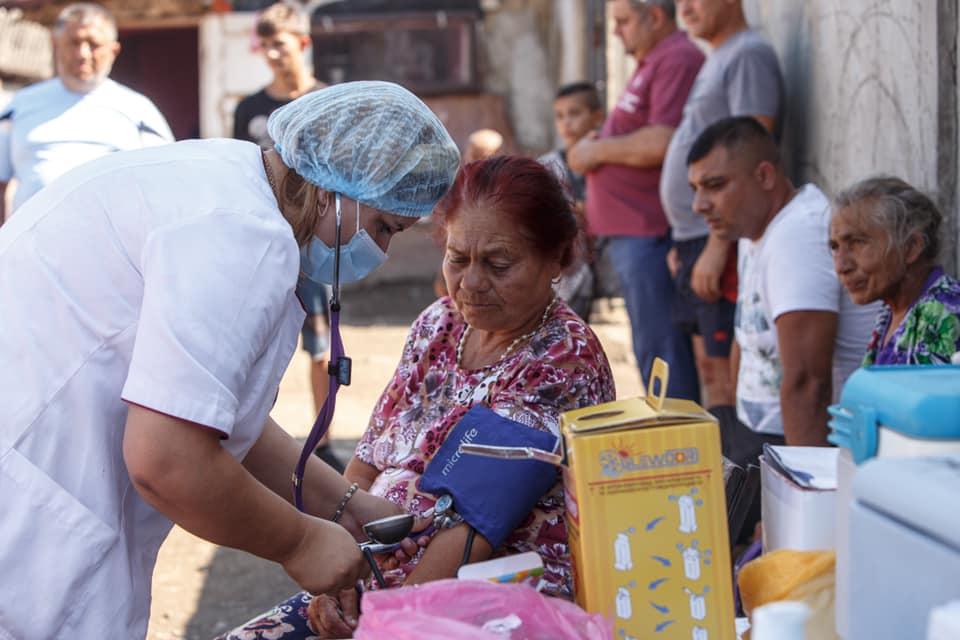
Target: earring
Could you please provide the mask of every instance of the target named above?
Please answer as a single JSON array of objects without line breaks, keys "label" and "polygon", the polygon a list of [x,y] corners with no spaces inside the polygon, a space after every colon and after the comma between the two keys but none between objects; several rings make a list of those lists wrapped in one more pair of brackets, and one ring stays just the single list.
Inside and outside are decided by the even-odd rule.
[{"label": "earring", "polygon": [[551,284],[557,285],[559,284],[562,278],[561,274],[556,276],[557,277],[552,278],[551,282],[553,283]]},{"label": "earring", "polygon": [[323,199],[322,207],[320,207],[320,197],[318,197],[318,206],[319,210],[318,217],[324,217],[329,207],[331,197],[330,199],[329,193],[325,192],[325,196]]}]

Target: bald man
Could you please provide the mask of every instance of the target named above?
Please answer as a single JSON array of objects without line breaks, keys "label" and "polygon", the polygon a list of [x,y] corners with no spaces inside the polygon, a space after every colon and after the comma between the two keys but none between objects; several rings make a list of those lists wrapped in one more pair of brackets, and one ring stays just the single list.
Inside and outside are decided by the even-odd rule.
[{"label": "bald man", "polygon": [[682,120],[667,150],[660,186],[660,196],[672,230],[673,246],[669,255],[669,262],[677,291],[673,313],[675,321],[691,337],[699,376],[703,384],[707,407],[733,404],[733,387],[729,362],[737,289],[736,264],[737,258],[734,245],[708,233],[707,224],[692,211],[692,194],[687,181],[686,158],[695,139],[709,125],[722,118],[741,115],[752,116],[774,133],[782,123],[783,83],[776,52],[760,33],[748,27],[741,0],[677,0],[677,10],[691,34],[707,43],[711,49],[687,102]]}]

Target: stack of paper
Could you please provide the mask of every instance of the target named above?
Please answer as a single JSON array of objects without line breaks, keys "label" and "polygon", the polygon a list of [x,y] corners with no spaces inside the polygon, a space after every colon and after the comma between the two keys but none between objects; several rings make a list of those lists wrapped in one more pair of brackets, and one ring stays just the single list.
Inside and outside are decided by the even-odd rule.
[{"label": "stack of paper", "polygon": [[807,489],[824,490],[835,490],[837,486],[837,461],[838,449],[833,447],[796,447],[764,445],[764,455],[772,466],[788,477],[799,486]]}]

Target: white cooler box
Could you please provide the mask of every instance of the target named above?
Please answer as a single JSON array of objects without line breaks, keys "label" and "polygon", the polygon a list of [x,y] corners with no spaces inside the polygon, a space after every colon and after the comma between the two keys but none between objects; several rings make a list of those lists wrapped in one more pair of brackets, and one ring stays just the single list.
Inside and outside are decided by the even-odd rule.
[{"label": "white cooler box", "polygon": [[849,605],[848,640],[905,640],[927,638],[927,622],[932,609],[960,597],[960,454],[943,457],[871,460],[860,467],[853,483],[854,502],[850,511]]}]

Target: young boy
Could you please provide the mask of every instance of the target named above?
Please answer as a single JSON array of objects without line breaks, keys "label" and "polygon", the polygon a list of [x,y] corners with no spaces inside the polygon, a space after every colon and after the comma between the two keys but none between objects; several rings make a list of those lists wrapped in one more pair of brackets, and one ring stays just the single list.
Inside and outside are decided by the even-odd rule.
[{"label": "young boy", "polygon": [[590,134],[602,125],[604,117],[599,95],[595,87],[591,83],[579,82],[563,86],[558,90],[553,105],[556,130],[563,144],[562,148],[553,151],[540,157],[539,161],[554,173],[561,182],[568,188],[573,199],[578,205],[582,205],[585,195],[585,177],[570,170],[566,160],[566,150],[582,138]]},{"label": "young boy", "polygon": [[[273,143],[267,132],[267,119],[273,111],[306,93],[324,87],[309,70],[304,59],[304,53],[311,43],[308,17],[295,7],[281,1],[266,8],[256,22],[255,31],[263,57],[273,74],[271,83],[258,92],[241,100],[234,111],[234,138],[256,142],[264,149],[273,148]],[[303,349],[310,354],[312,361],[310,375],[315,413],[319,413],[327,396],[329,385],[327,366],[329,343],[329,325],[326,288],[302,277],[298,283],[297,293],[307,313],[302,332]],[[341,473],[344,468],[342,462],[335,456],[329,444],[329,431],[317,448],[317,454]]]},{"label": "young boy", "polygon": [[[568,191],[568,195],[575,205],[574,210],[582,221],[586,185],[584,176],[573,172],[566,160],[566,150],[582,138],[594,132],[603,122],[604,116],[598,92],[591,83],[580,82],[562,86],[557,93],[554,102],[554,123],[563,147],[541,156],[538,160],[553,173]],[[598,289],[602,289],[598,271],[599,247],[594,247],[595,258],[592,265],[589,258],[572,266],[562,277],[556,288],[558,296],[565,300],[577,314],[588,321],[593,299],[599,297]]]},{"label": "young boy", "polygon": [[311,43],[308,17],[295,7],[281,1],[266,8],[256,22],[255,30],[261,53],[273,74],[273,81],[260,91],[241,100],[236,108],[234,118],[234,138],[256,142],[266,149],[273,146],[266,129],[267,118],[273,111],[306,93],[326,86],[315,78],[308,68],[304,59],[304,53]]}]

